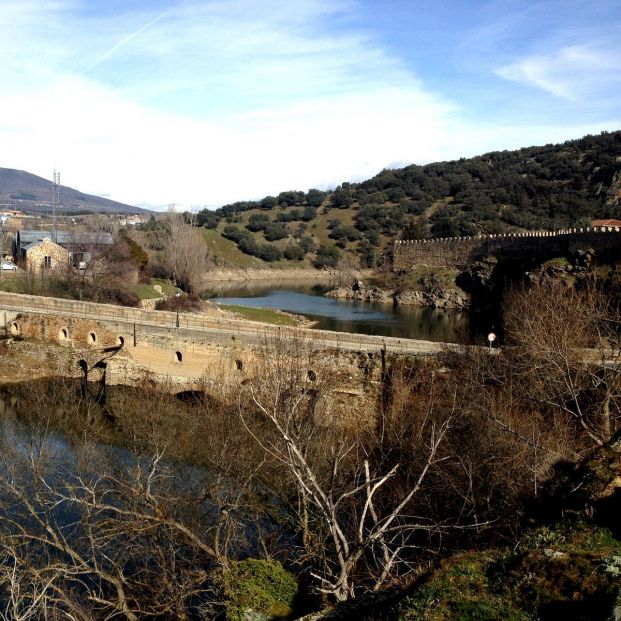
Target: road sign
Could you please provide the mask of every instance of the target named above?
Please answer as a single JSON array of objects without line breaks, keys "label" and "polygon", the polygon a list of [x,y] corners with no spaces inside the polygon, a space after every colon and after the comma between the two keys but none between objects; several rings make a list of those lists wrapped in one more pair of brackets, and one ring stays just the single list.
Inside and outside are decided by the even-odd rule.
[{"label": "road sign", "polygon": [[497,337],[495,333],[494,332],[490,332],[487,337],[487,338],[490,343],[490,344],[494,342],[495,341]]}]

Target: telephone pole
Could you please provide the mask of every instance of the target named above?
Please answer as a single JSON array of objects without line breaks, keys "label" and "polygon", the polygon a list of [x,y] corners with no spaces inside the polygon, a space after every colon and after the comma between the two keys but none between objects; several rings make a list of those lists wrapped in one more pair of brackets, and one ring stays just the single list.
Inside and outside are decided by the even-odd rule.
[{"label": "telephone pole", "polygon": [[60,203],[60,172],[54,169],[53,176],[53,194],[52,198],[53,216],[53,234],[52,238],[55,243],[57,243],[57,223],[56,214],[57,208]]}]

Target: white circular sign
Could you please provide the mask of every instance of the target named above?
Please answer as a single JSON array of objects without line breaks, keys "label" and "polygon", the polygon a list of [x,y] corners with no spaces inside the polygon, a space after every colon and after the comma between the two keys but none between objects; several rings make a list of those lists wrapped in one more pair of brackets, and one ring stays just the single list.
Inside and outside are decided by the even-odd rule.
[{"label": "white circular sign", "polygon": [[490,332],[487,337],[488,341],[491,343],[495,341],[496,339],[496,334],[492,332]]}]

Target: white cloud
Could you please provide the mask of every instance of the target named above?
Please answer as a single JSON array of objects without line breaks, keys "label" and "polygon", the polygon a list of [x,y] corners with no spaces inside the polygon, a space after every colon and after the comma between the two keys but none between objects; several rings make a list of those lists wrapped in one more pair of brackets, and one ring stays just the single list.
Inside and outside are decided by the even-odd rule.
[{"label": "white cloud", "polygon": [[621,81],[621,66],[617,57],[608,50],[599,50],[586,45],[575,45],[562,48],[548,54],[531,55],[497,69],[496,74],[503,78],[539,88],[556,96],[576,102],[582,101],[594,95],[601,97],[605,96],[611,86],[617,87]]},{"label": "white cloud", "polygon": [[[410,69],[364,31],[342,26],[359,6],[355,1],[301,0],[294,2],[238,0],[211,2],[157,3],[156,9],[109,15],[94,11],[87,0],[5,0],[0,15],[0,138],[3,148],[0,164],[50,177],[53,168],[61,169],[63,184],[135,204],[216,205],[291,189],[332,186],[344,180],[365,178],[394,162],[433,161],[487,150],[573,137],[597,127],[511,128],[483,131],[462,121],[458,105],[426,89]],[[551,71],[529,69],[547,83]]]}]

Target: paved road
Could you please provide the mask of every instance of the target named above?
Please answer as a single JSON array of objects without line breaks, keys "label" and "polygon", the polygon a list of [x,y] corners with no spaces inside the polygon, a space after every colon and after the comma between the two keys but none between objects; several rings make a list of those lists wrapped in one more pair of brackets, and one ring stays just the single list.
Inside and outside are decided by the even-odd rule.
[{"label": "paved road", "polygon": [[111,305],[0,292],[0,311],[61,316],[130,326],[153,335],[172,336],[206,342],[225,342],[238,341],[252,345],[264,343],[266,339],[281,338],[298,338],[318,349],[336,348],[349,351],[376,351],[384,348],[394,353],[426,355],[438,353],[446,349],[455,349],[457,345],[426,341],[298,328],[276,327],[272,325],[240,320],[217,319],[198,315],[180,315],[180,327],[176,328],[176,315],[172,312],[143,310]]}]

